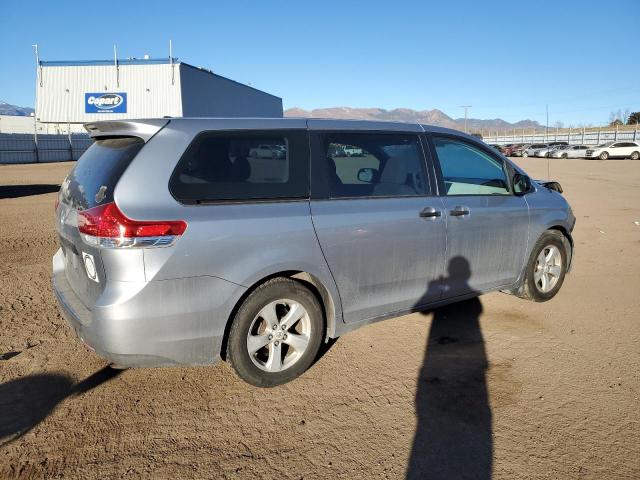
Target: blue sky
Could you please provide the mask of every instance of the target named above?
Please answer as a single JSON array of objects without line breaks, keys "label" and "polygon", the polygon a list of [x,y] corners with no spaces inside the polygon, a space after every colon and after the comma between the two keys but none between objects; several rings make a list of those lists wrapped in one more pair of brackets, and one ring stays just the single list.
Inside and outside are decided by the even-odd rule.
[{"label": "blue sky", "polygon": [[283,97],[285,108],[296,106],[307,109],[337,106],[428,109],[438,108],[454,118],[464,115],[459,105],[470,104],[470,117],[545,121],[545,103],[549,104],[551,125],[556,121],[574,125],[607,122],[611,111],[622,109],[640,110],[640,49],[637,36],[640,26],[640,0],[592,0],[378,1],[264,2],[166,1],[141,2],[111,0],[105,3],[1,0],[0,99],[23,106],[33,106],[34,60],[31,45],[38,42],[43,60],[111,59],[114,42],[120,57],[168,56],[168,39],[173,39],[175,57]]}]

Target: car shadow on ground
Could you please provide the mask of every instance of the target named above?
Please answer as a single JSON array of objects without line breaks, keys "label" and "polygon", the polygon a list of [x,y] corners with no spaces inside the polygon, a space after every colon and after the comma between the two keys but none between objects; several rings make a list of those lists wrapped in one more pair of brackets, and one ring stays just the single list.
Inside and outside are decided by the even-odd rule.
[{"label": "car shadow on ground", "polygon": [[[490,479],[492,472],[493,445],[492,438],[492,419],[485,373],[488,365],[484,341],[479,322],[484,307],[478,297],[423,313],[433,315],[422,366],[420,371],[415,401],[417,425],[407,472],[407,479],[446,479],[461,478]],[[462,257],[454,257],[449,264],[449,276],[467,282],[471,275],[469,263]],[[436,288],[442,279],[429,285],[429,289]]]},{"label": "car shadow on ground", "polygon": [[82,381],[74,385],[70,378],[62,374],[36,374],[14,379],[0,385],[0,446],[8,444],[24,435],[46,418],[63,400],[86,392],[118,376],[122,371],[107,366],[99,370]]},{"label": "car shadow on ground", "polygon": [[60,190],[60,185],[52,184],[32,184],[30,185],[0,185],[0,199],[12,198],[16,198],[28,196],[46,194],[56,192]]}]

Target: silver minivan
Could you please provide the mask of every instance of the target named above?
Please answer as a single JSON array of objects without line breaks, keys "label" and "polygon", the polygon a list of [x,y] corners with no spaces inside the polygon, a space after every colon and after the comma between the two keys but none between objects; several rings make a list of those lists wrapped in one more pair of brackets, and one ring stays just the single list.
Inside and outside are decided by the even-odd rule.
[{"label": "silver minivan", "polygon": [[[61,185],[56,207],[56,225],[61,247],[53,258],[53,287],[63,313],[81,340],[98,354],[119,367],[209,364],[225,358],[243,380],[258,386],[280,385],[302,374],[317,357],[321,344],[366,324],[500,290],[536,301],[547,301],[557,293],[572,262],[574,216],[558,185],[533,181],[516,165],[477,139],[457,131],[417,124],[309,119],[195,119],[190,118],[95,122],[85,126],[95,141]],[[360,155],[343,155],[344,151],[359,151]],[[278,154],[258,155],[260,149]]]}]

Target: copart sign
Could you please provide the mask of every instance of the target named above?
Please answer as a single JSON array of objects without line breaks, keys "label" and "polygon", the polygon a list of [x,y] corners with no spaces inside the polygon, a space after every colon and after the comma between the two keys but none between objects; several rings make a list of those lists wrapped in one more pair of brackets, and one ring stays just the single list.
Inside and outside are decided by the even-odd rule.
[{"label": "copart sign", "polygon": [[113,93],[99,92],[101,93],[85,93],[85,113],[127,113],[127,95],[125,92]]}]

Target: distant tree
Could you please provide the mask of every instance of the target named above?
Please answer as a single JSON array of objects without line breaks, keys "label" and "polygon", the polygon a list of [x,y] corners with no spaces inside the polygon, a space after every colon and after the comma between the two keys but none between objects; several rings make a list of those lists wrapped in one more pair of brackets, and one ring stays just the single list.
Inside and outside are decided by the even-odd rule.
[{"label": "distant tree", "polygon": [[616,126],[624,125],[624,123],[619,119],[617,118],[615,119],[609,123],[609,126],[613,127]]},{"label": "distant tree", "polygon": [[627,125],[635,125],[640,124],[640,112],[634,112],[629,114],[627,121]]}]

